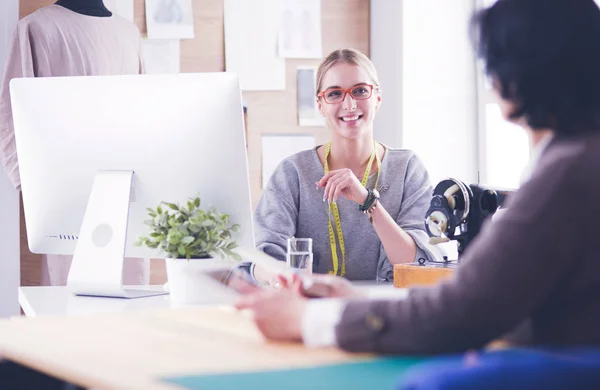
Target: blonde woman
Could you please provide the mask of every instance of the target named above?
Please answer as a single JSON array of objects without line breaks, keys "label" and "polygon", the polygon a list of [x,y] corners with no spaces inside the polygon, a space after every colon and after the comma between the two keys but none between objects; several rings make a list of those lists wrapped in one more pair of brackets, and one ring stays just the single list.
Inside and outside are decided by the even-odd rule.
[{"label": "blonde woman", "polygon": [[271,177],[255,212],[255,228],[257,247],[277,259],[285,260],[287,239],[292,236],[313,239],[313,272],[339,275],[351,280],[393,280],[393,264],[413,262],[421,258],[428,259],[437,258],[437,254],[427,243],[428,239],[423,222],[433,191],[425,168],[413,151],[389,148],[373,139],[373,122],[382,101],[382,95],[375,67],[365,55],[353,49],[344,49],[331,52],[320,65],[317,74],[317,104],[331,133],[331,142],[292,156],[282,162]]}]

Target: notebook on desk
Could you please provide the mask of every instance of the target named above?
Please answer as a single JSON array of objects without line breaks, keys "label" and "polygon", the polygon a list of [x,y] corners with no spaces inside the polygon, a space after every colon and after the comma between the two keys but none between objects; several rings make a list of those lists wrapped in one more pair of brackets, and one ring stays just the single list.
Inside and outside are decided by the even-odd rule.
[{"label": "notebook on desk", "polygon": [[201,389],[206,390],[255,389],[271,390],[290,389],[345,389],[434,390],[445,389],[478,390],[483,389],[516,389],[529,390],[534,389],[555,390],[564,389],[595,390],[600,388],[600,348],[594,347],[574,348],[516,348],[479,352],[470,356],[463,354],[433,356],[428,358],[383,358],[367,361],[346,363],[307,368],[247,373],[212,375],[196,375],[163,379],[168,382],[190,390]]},{"label": "notebook on desk", "polygon": [[280,370],[217,374],[204,374],[165,378],[161,380],[190,390],[224,390],[253,389],[270,390],[293,389],[303,390],[310,389],[393,389],[402,373],[423,360],[422,358],[399,357],[400,358],[380,358],[364,361],[356,361],[312,367]]},{"label": "notebook on desk", "polygon": [[127,299],[131,299],[169,294],[169,291],[134,288],[128,288],[117,286],[113,287],[101,286],[96,287],[92,286],[79,289],[75,288],[73,292],[77,296],[100,297]]}]

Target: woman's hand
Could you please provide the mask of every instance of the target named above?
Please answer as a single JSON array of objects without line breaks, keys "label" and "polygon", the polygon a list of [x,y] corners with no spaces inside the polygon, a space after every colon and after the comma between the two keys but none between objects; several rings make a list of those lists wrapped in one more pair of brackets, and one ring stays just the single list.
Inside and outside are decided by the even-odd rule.
[{"label": "woman's hand", "polygon": [[315,296],[329,298],[358,298],[365,297],[364,293],[355,287],[346,279],[332,275],[312,275],[303,277],[293,274],[289,279],[280,274],[279,279],[280,287],[291,291],[295,294],[306,297],[313,297]]},{"label": "woman's hand", "polygon": [[241,296],[236,303],[235,307],[240,310],[245,309],[252,311],[254,321],[261,333],[268,339],[279,341],[293,341],[297,342],[302,340],[302,318],[306,308],[307,298],[286,289],[277,290],[273,289],[256,292]]},{"label": "woman's hand", "polygon": [[323,176],[317,183],[317,188],[324,188],[324,192],[323,201],[327,200],[330,202],[338,201],[336,200],[341,196],[358,204],[362,204],[368,195],[368,191],[349,168],[342,169],[331,171]]}]

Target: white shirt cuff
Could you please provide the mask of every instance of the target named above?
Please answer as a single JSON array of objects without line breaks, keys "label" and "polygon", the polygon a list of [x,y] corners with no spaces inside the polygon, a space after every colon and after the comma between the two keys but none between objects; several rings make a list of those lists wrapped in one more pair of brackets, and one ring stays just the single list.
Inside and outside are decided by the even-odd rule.
[{"label": "white shirt cuff", "polygon": [[336,346],[337,342],[335,332],[335,328],[340,321],[344,309],[346,304],[343,300],[337,299],[311,299],[308,303],[302,319],[302,335],[304,344],[309,347],[317,347]]},{"label": "white shirt cuff", "polygon": [[409,290],[405,288],[396,288],[389,286],[382,287],[378,287],[370,288],[367,291],[367,295],[368,299],[380,299],[399,300],[406,299],[409,293]]}]

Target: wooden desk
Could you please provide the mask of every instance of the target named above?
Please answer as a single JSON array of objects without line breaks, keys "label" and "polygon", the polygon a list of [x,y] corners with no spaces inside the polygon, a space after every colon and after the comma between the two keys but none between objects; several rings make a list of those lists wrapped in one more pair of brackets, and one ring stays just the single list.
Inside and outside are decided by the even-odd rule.
[{"label": "wooden desk", "polygon": [[186,374],[226,372],[299,367],[355,360],[368,355],[351,355],[336,349],[308,349],[296,344],[278,344],[265,342],[247,315],[229,307],[202,307],[176,310],[164,310],[119,314],[110,314],[70,317],[20,318],[0,321],[0,356],[47,374],[83,387],[107,389],[131,388],[153,390],[177,389],[176,387],[159,381],[161,377]]}]

